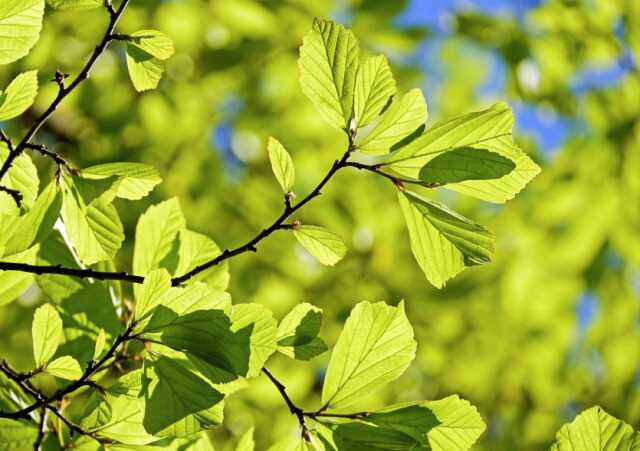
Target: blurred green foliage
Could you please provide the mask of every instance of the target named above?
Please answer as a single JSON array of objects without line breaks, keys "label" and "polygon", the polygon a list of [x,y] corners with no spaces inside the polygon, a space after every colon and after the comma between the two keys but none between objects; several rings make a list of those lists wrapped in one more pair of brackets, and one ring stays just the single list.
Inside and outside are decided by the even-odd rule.
[{"label": "blurred green foliage", "polygon": [[[439,291],[430,286],[414,262],[395,195],[379,177],[341,173],[324,191],[315,208],[302,212],[305,222],[322,224],[346,238],[349,254],[334,268],[321,267],[287,235],[273,235],[257,253],[232,260],[230,290],[235,303],[256,302],[268,306],[280,320],[297,302],[308,301],[325,309],[322,336],[332,347],[351,308],[360,300],[404,300],[418,342],[417,359],[400,381],[369,398],[359,410],[412,399],[439,399],[456,392],[476,405],[489,426],[476,450],[546,450],[560,426],[584,408],[597,404],[632,425],[640,421],[638,379],[640,284],[640,76],[634,63],[640,59],[640,3],[634,0],[548,1],[529,11],[522,22],[508,16],[459,12],[441,50],[443,82],[428,100],[430,121],[488,106],[495,99],[480,95],[478,88],[491,76],[486,59],[464,50],[470,45],[499,52],[506,63],[506,81],[500,98],[534,105],[541,114],[560,115],[577,123],[556,153],[543,153],[528,134],[516,131],[516,138],[544,169],[517,199],[500,208],[445,192],[447,203],[489,227],[497,237],[495,262],[467,270]],[[116,201],[129,239],[118,255],[119,267],[129,268],[136,220],[149,204],[177,195],[192,229],[212,237],[223,247],[239,244],[272,221],[281,209],[282,194],[269,169],[267,137],[276,135],[297,161],[295,192],[303,195],[310,191],[346,146],[344,136],[324,124],[298,86],[298,47],[313,18],[347,10],[364,51],[388,53],[401,92],[426,81],[413,54],[430,33],[425,29],[399,29],[393,19],[405,8],[405,1],[355,0],[346,3],[329,0],[194,0],[164,1],[135,0],[120,24],[122,32],[156,27],[175,41],[176,53],[166,64],[166,74],[157,90],[140,95],[130,88],[123,47],[113,46],[100,60],[89,81],[69,98],[43,129],[40,139],[80,167],[112,161],[136,161],[154,165],[166,180],[147,199],[134,203]],[[22,71],[39,68],[41,80],[53,78],[56,70],[74,73],[95,44],[106,20],[102,11],[47,12],[41,39],[27,57],[0,72],[0,86]],[[213,432],[216,449],[230,450],[253,424],[259,450],[283,436],[297,434],[297,423],[269,381],[262,376],[227,401],[225,425]],[[0,354],[20,368],[29,368],[31,352],[30,325],[34,308],[43,301],[34,286],[17,302],[2,307],[0,318]],[[291,397],[310,409],[320,407],[321,385],[328,354],[307,363],[276,356],[270,369],[284,375]],[[584,69],[618,64],[627,52],[625,75],[611,85],[571,90],[572,79]],[[8,132],[19,135],[56,95],[56,83],[43,84],[32,112],[11,123]],[[51,163],[34,156],[42,175],[52,175]]]}]

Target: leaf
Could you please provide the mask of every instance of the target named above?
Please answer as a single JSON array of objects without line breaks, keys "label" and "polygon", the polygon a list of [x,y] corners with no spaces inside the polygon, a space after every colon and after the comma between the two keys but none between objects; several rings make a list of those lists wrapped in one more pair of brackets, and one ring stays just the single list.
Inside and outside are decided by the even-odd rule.
[{"label": "leaf", "polygon": [[367,125],[378,116],[387,104],[389,100],[396,92],[396,85],[389,65],[385,56],[380,55],[373,57],[369,57],[359,66],[355,83],[354,112],[356,127],[361,128]]},{"label": "leaf", "polygon": [[323,265],[333,266],[346,255],[347,249],[341,238],[337,235],[322,227],[309,225],[300,225],[293,228],[293,234],[301,245]]},{"label": "leaf", "polygon": [[245,432],[239,441],[234,451],[254,451],[255,449],[254,432],[254,428],[252,427]]},{"label": "leaf", "polygon": [[[174,274],[179,275],[184,275],[200,265],[210,261],[221,254],[220,248],[213,240],[206,236],[186,229],[182,229],[179,234],[178,264]],[[228,287],[229,279],[228,262],[224,261],[200,273],[190,279],[190,283],[197,281],[201,281],[213,288],[220,290],[224,290]]]},{"label": "leaf", "polygon": [[290,312],[286,315],[280,323],[277,336],[278,346],[278,351],[292,358],[303,360],[308,360],[316,356],[321,354],[327,350],[326,344],[317,336],[319,332],[322,322],[322,310],[319,308],[307,303],[303,303],[298,305]]},{"label": "leaf", "polygon": [[164,71],[164,67],[161,61],[133,44],[127,44],[126,51],[126,58],[129,74],[135,89],[140,92],[156,88],[158,85]]},{"label": "leaf", "polygon": [[56,309],[50,304],[44,304],[35,310],[32,325],[32,335],[34,358],[36,368],[42,368],[54,355],[63,337],[63,325],[62,320]]},{"label": "leaf", "polygon": [[389,407],[368,416],[365,421],[387,428],[396,430],[414,438],[421,445],[429,445],[429,449],[436,451],[465,451],[470,449],[484,431],[486,427],[476,408],[467,401],[459,398],[456,394],[437,401],[425,401],[417,403],[407,403]]},{"label": "leaf", "polygon": [[[14,300],[32,285],[34,281],[34,275],[32,274],[15,271],[0,271],[0,306],[4,305]],[[17,254],[2,257],[2,261],[9,262],[34,264],[39,247],[37,245]]]},{"label": "leaf", "polygon": [[83,373],[77,360],[70,356],[62,356],[49,363],[46,368],[46,372],[56,377],[68,380],[76,380],[80,378]]},{"label": "leaf", "polygon": [[387,450],[400,451],[425,451],[429,448],[422,446],[412,437],[399,431],[389,428],[377,427],[369,424],[352,422],[331,427],[332,437],[336,451],[383,451]]},{"label": "leaf", "polygon": [[427,106],[421,90],[417,89],[413,89],[405,94],[400,100],[395,101],[373,125],[369,133],[358,139],[357,145],[357,149],[362,152],[372,154],[381,154],[388,153],[394,145],[401,141],[426,122],[427,116]]},{"label": "leaf", "polygon": [[117,211],[112,204],[112,194],[108,191],[94,198],[79,189],[78,181],[74,182],[67,176],[63,185],[63,198],[61,214],[66,232],[74,247],[79,259],[86,265],[91,265],[101,261],[113,259],[116,253],[120,248],[124,239],[124,230]]},{"label": "leaf", "polygon": [[409,233],[412,252],[416,260],[430,282],[438,288],[443,287],[446,281],[457,274],[468,266],[488,263],[492,258],[494,238],[492,234],[481,226],[458,214],[443,205],[410,192],[399,192],[398,197]]},{"label": "leaf", "polygon": [[42,27],[42,22],[44,11],[44,0],[3,0],[0,4],[0,64],[7,64],[15,61],[25,56],[37,41]]},{"label": "leaf", "polygon": [[629,425],[605,412],[601,407],[596,406],[582,412],[573,422],[564,425],[557,434],[555,442],[550,449],[554,451],[572,451],[576,450],[605,451],[627,450],[632,451],[640,449],[640,435]]},{"label": "leaf", "polygon": [[119,177],[113,185],[117,197],[132,200],[138,200],[143,198],[149,194],[155,186],[162,182],[162,178],[158,174],[156,170],[151,166],[139,163],[127,163],[120,162],[116,163],[110,163],[93,166],[82,170],[81,174],[83,178],[89,179],[100,180],[115,176]]},{"label": "leaf", "polygon": [[101,356],[105,347],[106,341],[106,334],[105,329],[101,328],[97,336],[94,348],[93,359],[95,361],[97,361]]},{"label": "leaf", "polygon": [[23,420],[11,420],[2,418],[0,421],[0,449],[7,450],[20,450],[33,449],[33,445],[38,437],[38,428],[34,423]]},{"label": "leaf", "polygon": [[[9,170],[1,182],[3,186],[19,191],[22,195],[22,206],[28,209],[32,208],[35,201],[38,195],[39,185],[38,170],[27,153],[23,153],[14,160],[10,172]],[[4,143],[0,143],[0,160],[3,161],[7,158],[9,151]],[[0,194],[7,196],[4,192]],[[12,206],[15,202],[11,200]]]},{"label": "leaf", "polygon": [[175,52],[173,40],[162,32],[155,30],[140,30],[130,35],[128,41],[129,42],[153,57],[159,60],[164,60],[169,59]]},{"label": "leaf", "polygon": [[271,136],[268,142],[268,151],[271,167],[275,177],[282,188],[285,194],[289,193],[293,186],[295,179],[295,171],[294,164],[291,157],[281,143]]},{"label": "leaf", "polygon": [[136,321],[142,321],[152,310],[156,306],[161,302],[161,298],[171,289],[171,275],[164,269],[158,269],[150,272],[145,278],[141,289],[136,294],[136,301],[134,317]]},{"label": "leaf", "polygon": [[177,361],[164,357],[160,357],[153,360],[146,358],[144,368],[144,376],[149,381],[145,389],[146,406],[143,424],[146,430],[151,434],[161,436],[167,435],[180,436],[190,435],[200,430],[200,420],[206,428],[209,423],[205,417],[201,418],[198,414],[213,407],[223,399],[223,395],[200,377],[181,366]]},{"label": "leaf", "polygon": [[4,121],[15,118],[25,112],[33,103],[38,91],[38,85],[37,70],[34,70],[22,73],[13,79],[13,80],[4,91],[0,93],[0,121]]},{"label": "leaf", "polygon": [[405,314],[403,301],[396,308],[381,302],[373,304],[366,302],[361,302],[353,309],[333,350],[326,375],[322,393],[322,404],[328,409],[342,408],[354,403],[360,399],[399,377],[406,369],[415,357],[416,343],[413,338],[413,330]]},{"label": "leaf", "polygon": [[47,4],[55,9],[62,10],[84,10],[97,8],[102,6],[103,2],[100,0],[47,0]]},{"label": "leaf", "polygon": [[314,19],[312,30],[304,37],[298,62],[300,73],[300,82],[304,93],[311,101],[327,122],[337,128],[348,130],[352,115],[354,96],[355,82],[358,66],[359,47],[356,38],[351,31],[336,23],[319,19]]},{"label": "leaf", "polygon": [[492,180],[469,180],[448,184],[446,188],[491,202],[503,203],[512,198],[531,180],[540,172],[540,168],[525,154],[515,146],[512,137],[512,130],[514,121],[511,109],[504,103],[499,103],[486,110],[465,115],[436,124],[425,133],[389,156],[384,164],[402,176],[417,179],[423,167],[435,158],[447,152],[464,147],[480,149],[498,154],[513,161],[516,168],[500,178]]},{"label": "leaf", "polygon": [[420,171],[419,178],[424,182],[441,186],[468,180],[487,180],[496,179],[508,174],[516,167],[515,163],[509,159],[488,150],[469,147],[461,147],[442,154],[429,161]]},{"label": "leaf", "polygon": [[185,228],[185,221],[177,198],[173,198],[159,204],[149,207],[145,213],[140,216],[136,229],[133,263],[133,270],[135,274],[144,275],[157,268],[162,260],[166,257],[178,232]]}]

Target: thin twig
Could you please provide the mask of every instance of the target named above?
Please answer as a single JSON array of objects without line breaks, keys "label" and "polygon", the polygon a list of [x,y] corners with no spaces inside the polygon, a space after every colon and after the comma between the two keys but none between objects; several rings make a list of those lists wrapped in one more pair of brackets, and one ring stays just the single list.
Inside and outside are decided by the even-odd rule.
[{"label": "thin twig", "polygon": [[10,195],[16,204],[18,208],[20,208],[22,203],[23,197],[23,196],[20,192],[20,191],[13,189],[0,185],[0,192],[4,192]]},{"label": "thin twig", "polygon": [[383,171],[379,165],[369,165],[361,163],[355,162],[347,162],[346,166],[352,167],[361,170],[369,171],[388,179],[401,189],[403,189],[403,184],[414,184],[429,188],[435,188],[439,186],[437,183],[424,182],[424,181],[407,178],[399,177],[388,173]]},{"label": "thin twig", "polygon": [[40,451],[42,442],[44,438],[45,433],[46,423],[47,410],[43,407],[41,410],[39,423],[38,426],[38,434],[35,442],[34,443],[34,451]]},{"label": "thin twig", "polygon": [[311,440],[308,427],[305,420],[305,416],[303,410],[296,406],[286,392],[286,387],[276,378],[273,375],[265,366],[262,369],[263,372],[270,380],[276,387],[287,405],[291,413],[295,415],[297,418],[301,428],[301,434],[304,440],[311,443]]},{"label": "thin twig", "polygon": [[69,164],[65,159],[61,157],[56,153],[51,151],[44,145],[39,145],[30,143],[26,145],[27,150],[28,149],[34,150],[40,153],[44,157],[52,159],[58,168],[58,175],[62,168],[66,168],[68,172],[74,175],[78,174],[78,171]]}]

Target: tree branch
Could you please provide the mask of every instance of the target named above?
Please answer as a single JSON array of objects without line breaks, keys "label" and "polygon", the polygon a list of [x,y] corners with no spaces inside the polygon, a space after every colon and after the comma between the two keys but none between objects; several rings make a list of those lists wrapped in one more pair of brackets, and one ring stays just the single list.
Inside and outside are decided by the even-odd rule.
[{"label": "tree branch", "polygon": [[0,185],[0,192],[4,192],[8,194],[12,197],[18,208],[22,207],[21,206],[22,201],[23,197],[21,193],[17,190],[13,189]]},{"label": "tree branch", "polygon": [[379,165],[369,165],[361,163],[355,162],[347,162],[346,166],[352,167],[361,170],[369,171],[388,179],[396,185],[400,189],[404,189],[403,184],[414,184],[429,188],[435,188],[440,185],[436,183],[425,182],[418,180],[400,177],[384,172]]},{"label": "tree branch", "polygon": [[277,388],[284,400],[291,413],[295,415],[297,418],[301,428],[301,434],[304,440],[311,443],[311,440],[308,427],[305,420],[305,416],[303,410],[297,407],[290,398],[286,392],[286,387],[277,379],[273,375],[265,366],[262,369],[263,372]]},{"label": "tree branch", "polygon": [[90,72],[98,59],[106,49],[109,44],[113,39],[113,32],[119,20],[127,6],[130,0],[123,0],[118,9],[114,9],[110,0],[105,0],[105,6],[109,13],[109,23],[102,39],[81,71],[68,86],[64,87],[64,80],[58,82],[59,89],[57,95],[48,108],[38,117],[17,146],[9,151],[9,155],[0,168],[0,181],[3,178],[11,167],[15,159],[23,153],[39,130],[56,110],[63,100],[81,84],[85,80],[89,77]]},{"label": "tree branch", "polygon": [[34,451],[40,451],[42,442],[44,438],[46,423],[47,410],[43,407],[41,410],[40,420],[38,426],[38,434],[35,441],[34,446]]}]

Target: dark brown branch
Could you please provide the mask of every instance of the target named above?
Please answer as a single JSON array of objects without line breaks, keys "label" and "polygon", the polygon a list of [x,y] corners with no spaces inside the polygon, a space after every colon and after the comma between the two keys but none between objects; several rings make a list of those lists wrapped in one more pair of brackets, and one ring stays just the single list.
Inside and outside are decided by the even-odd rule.
[{"label": "dark brown branch", "polygon": [[64,80],[58,83],[59,89],[57,95],[48,108],[38,117],[17,146],[10,150],[7,158],[0,168],[0,181],[3,178],[11,167],[15,159],[23,153],[39,130],[56,110],[63,100],[81,84],[85,80],[89,77],[90,72],[99,58],[113,39],[112,35],[117,24],[128,4],[130,0],[123,0],[118,9],[116,11],[109,0],[106,0],[105,6],[109,12],[109,23],[102,39],[81,71],[68,86],[64,86]]},{"label": "dark brown branch", "polygon": [[43,407],[41,410],[40,418],[38,426],[38,434],[35,441],[34,446],[34,451],[40,451],[42,442],[44,438],[45,433],[47,410]]},{"label": "dark brown branch", "polygon": [[22,207],[21,206],[22,201],[23,197],[21,193],[17,190],[13,189],[0,185],[0,192],[4,192],[8,194],[12,197],[18,208]]},{"label": "dark brown branch", "polygon": [[79,426],[72,422],[68,419],[56,408],[50,405],[46,405],[46,409],[50,411],[56,416],[68,427],[71,432],[72,437],[74,433],[95,438],[94,434],[84,430]]},{"label": "dark brown branch", "polygon": [[130,275],[125,272],[106,272],[89,269],[78,269],[63,267],[60,265],[33,265],[21,263],[7,262],[0,262],[0,270],[25,272],[39,275],[50,274],[63,275],[80,278],[90,278],[98,280],[118,280],[141,284],[144,282],[144,277],[140,276]]},{"label": "dark brown branch", "polygon": [[355,162],[347,162],[346,166],[352,167],[361,170],[369,171],[388,179],[401,189],[403,189],[403,184],[414,184],[429,188],[435,188],[439,186],[438,184],[426,182],[418,180],[400,177],[384,172],[379,165],[369,165],[361,163]]},{"label": "dark brown branch", "polygon": [[277,379],[273,375],[265,366],[262,369],[263,372],[270,380],[276,387],[280,393],[291,413],[296,416],[300,425],[301,429],[301,434],[304,440],[311,443],[311,440],[308,427],[305,420],[305,416],[303,410],[296,406],[286,392],[286,387]]},{"label": "dark brown branch", "polygon": [[66,160],[61,157],[56,153],[51,151],[44,145],[40,145],[28,143],[25,148],[29,149],[34,150],[41,154],[43,157],[52,159],[58,168],[58,175],[62,168],[66,168],[68,172],[75,175],[79,172],[69,164]]}]

